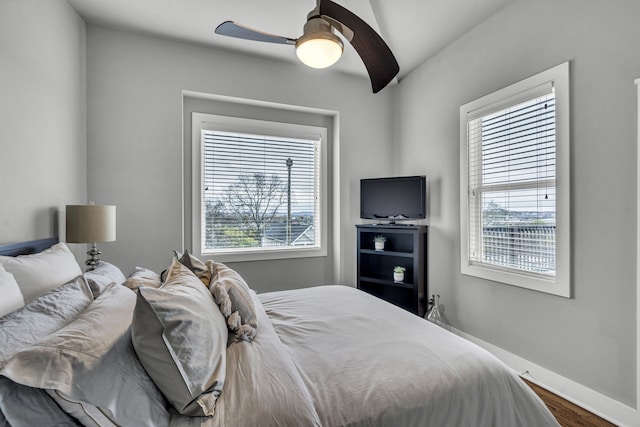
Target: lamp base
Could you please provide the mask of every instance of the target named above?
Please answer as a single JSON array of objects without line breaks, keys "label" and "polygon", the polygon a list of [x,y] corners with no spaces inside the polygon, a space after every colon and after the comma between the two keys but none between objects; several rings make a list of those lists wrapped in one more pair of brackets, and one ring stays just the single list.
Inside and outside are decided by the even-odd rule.
[{"label": "lamp base", "polygon": [[102,261],[97,256],[103,253],[97,249],[97,245],[94,241],[91,248],[86,254],[90,257],[84,262],[87,266],[86,271],[91,271],[95,269]]}]

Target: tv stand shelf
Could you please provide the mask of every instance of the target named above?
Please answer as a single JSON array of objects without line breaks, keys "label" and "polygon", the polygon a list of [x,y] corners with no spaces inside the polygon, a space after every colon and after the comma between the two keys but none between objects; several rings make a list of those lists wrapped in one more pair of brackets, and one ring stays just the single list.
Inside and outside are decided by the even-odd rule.
[{"label": "tv stand shelf", "polygon": [[406,257],[411,258],[414,256],[413,253],[407,252],[385,251],[380,251],[368,249],[361,249],[361,253],[366,254],[373,254],[381,256],[389,256]]},{"label": "tv stand shelf", "polygon": [[[427,295],[427,227],[415,225],[373,224],[357,225],[357,284],[359,289],[369,293],[401,307],[422,317],[425,312],[425,295]],[[393,269],[396,265],[406,268],[405,277],[403,283],[393,282]],[[374,250],[373,238],[378,235],[386,237],[385,250]]]},{"label": "tv stand shelf", "polygon": [[390,285],[399,287],[404,288],[412,289],[414,285],[406,282],[395,282],[392,280],[365,277],[361,277],[361,281],[367,282],[385,285]]}]

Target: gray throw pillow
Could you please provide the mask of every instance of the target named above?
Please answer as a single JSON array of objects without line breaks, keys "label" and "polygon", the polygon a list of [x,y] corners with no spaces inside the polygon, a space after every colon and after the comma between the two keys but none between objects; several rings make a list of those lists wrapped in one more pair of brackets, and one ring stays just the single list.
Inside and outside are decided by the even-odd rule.
[{"label": "gray throw pillow", "polygon": [[196,416],[208,416],[213,414],[215,403],[222,390],[226,369],[226,355],[227,331],[224,319],[208,290],[188,268],[175,259],[168,271],[166,281],[160,288],[140,287],[132,327],[133,343],[139,358],[149,375],[176,410],[183,415]]},{"label": "gray throw pillow", "polygon": [[194,275],[200,279],[204,285],[208,287],[210,283],[211,277],[211,273],[205,263],[196,257],[191,254],[185,249],[184,253],[181,256],[177,257],[179,262],[185,266],[194,273]]},{"label": "gray throw pillow", "polygon": [[[210,272],[204,262],[193,255],[189,253],[186,248],[182,254],[176,250],[172,250],[174,255],[173,259],[178,261],[190,270],[208,287],[211,277]],[[162,283],[166,282],[169,269],[169,267],[160,273],[160,278]]]},{"label": "gray throw pillow", "polygon": [[226,266],[225,264],[212,261],[207,261],[206,263],[212,274],[209,289],[220,309],[220,310],[227,320],[227,325],[229,329],[233,334],[233,340],[252,341],[257,332],[257,318],[255,305],[250,293],[250,289],[242,277],[234,270]]}]

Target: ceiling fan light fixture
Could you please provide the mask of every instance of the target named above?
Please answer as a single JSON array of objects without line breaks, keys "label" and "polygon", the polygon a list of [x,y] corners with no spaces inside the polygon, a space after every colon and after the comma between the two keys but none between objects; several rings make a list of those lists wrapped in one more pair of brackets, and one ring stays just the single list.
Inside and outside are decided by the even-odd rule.
[{"label": "ceiling fan light fixture", "polygon": [[342,55],[344,46],[343,40],[349,42],[362,60],[370,77],[373,93],[377,93],[388,85],[399,73],[399,66],[389,47],[376,31],[362,19],[342,6],[330,0],[317,0],[315,8],[309,12],[303,32],[303,36],[297,39],[275,35],[256,30],[231,21],[226,21],[217,26],[214,33],[226,36],[249,40],[289,45],[295,45],[298,58],[309,67],[318,68],[325,68],[334,64]]},{"label": "ceiling fan light fixture", "polygon": [[313,18],[308,20],[304,27],[304,35],[296,41],[296,53],[300,61],[310,67],[319,69],[328,67],[336,63],[340,58],[343,52],[343,42],[333,31],[331,25],[326,21],[320,18]]}]

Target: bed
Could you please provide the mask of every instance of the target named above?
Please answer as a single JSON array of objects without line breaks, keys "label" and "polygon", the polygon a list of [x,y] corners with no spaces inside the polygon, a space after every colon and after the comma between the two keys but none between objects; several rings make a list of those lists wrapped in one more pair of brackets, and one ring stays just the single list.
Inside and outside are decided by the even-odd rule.
[{"label": "bed", "polygon": [[[255,426],[553,426],[559,425],[541,400],[514,372],[481,348],[417,316],[356,289],[337,285],[255,294],[238,273],[220,263],[202,262],[188,253],[168,255],[166,276],[140,266],[126,278],[118,268],[105,262],[92,272],[83,273],[74,267],[64,243],[50,240],[0,246],[0,387],[0,426],[174,426],[178,427]],[[15,307],[6,302],[18,298]]]}]

